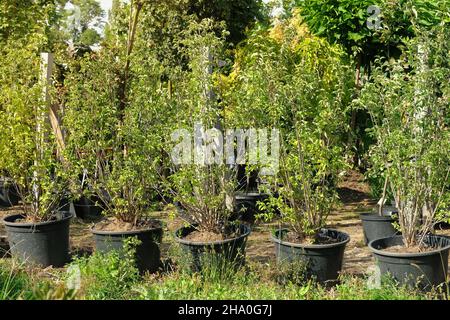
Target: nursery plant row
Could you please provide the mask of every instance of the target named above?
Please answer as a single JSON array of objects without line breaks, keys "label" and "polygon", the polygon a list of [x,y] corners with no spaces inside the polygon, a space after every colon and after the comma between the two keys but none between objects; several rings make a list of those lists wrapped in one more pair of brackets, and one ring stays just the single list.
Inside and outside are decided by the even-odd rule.
[{"label": "nursery plant row", "polygon": [[[62,267],[69,262],[70,202],[79,218],[102,217],[91,229],[97,251],[123,250],[128,238],[138,239],[134,258],[141,273],[158,271],[163,233],[162,223],[149,217],[163,203],[176,205],[175,215],[186,223],[174,236],[189,261],[191,270],[200,273],[207,258],[232,269],[244,265],[247,239],[252,227],[243,220],[280,221],[283,227],[273,230],[272,237],[278,262],[303,262],[307,276],[323,283],[338,280],[349,235],[327,227],[327,218],[340,202],[336,186],[351,168],[363,171],[380,200],[374,213],[361,215],[366,240],[382,275],[389,274],[401,283],[427,290],[447,284],[449,237],[435,235],[435,225],[449,219],[450,157],[449,105],[450,83],[448,10],[433,2],[425,8],[383,1],[384,28],[367,27],[367,3],[349,1],[353,20],[344,26],[337,11],[310,0],[286,7],[283,15],[249,23],[238,32],[227,23],[182,0],[177,6],[141,0],[129,2],[115,1],[101,40],[96,47],[64,42],[64,28],[56,23],[52,27],[42,21],[59,21],[58,6],[35,9],[33,27],[22,30],[19,23],[9,34],[0,27],[1,58],[0,69],[0,199],[17,206],[18,212],[3,218],[12,257],[28,264]],[[355,33],[351,26],[356,23],[363,31]],[[318,13],[331,17],[317,22]],[[405,24],[396,25],[399,15]],[[434,15],[422,12],[431,9]]]}]

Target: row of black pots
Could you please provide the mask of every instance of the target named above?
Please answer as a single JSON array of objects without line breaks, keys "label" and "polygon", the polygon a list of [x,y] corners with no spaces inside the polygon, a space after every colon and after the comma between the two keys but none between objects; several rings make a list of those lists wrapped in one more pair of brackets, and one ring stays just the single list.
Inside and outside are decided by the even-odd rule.
[{"label": "row of black pots", "polygon": [[[4,219],[12,255],[23,261],[44,266],[63,267],[69,260],[69,227],[71,216],[68,212],[63,212],[53,221],[35,224],[16,222],[24,217],[20,215],[9,216]],[[343,255],[346,244],[349,240],[349,236],[335,230],[325,230],[321,231],[331,237],[339,239],[338,243],[327,245],[305,245],[295,244],[283,241],[285,230],[276,231],[272,239],[275,244],[277,257],[279,262],[299,259],[307,263],[309,273],[319,281],[323,282],[337,279],[338,274],[342,267]],[[195,230],[194,226],[180,228],[175,234],[175,239],[180,245],[183,251],[191,257],[191,266],[194,271],[200,271],[202,257],[207,254],[220,255],[223,260],[230,261],[236,266],[242,266],[245,262],[245,250],[248,237],[251,231],[249,226],[241,224],[235,238],[212,242],[195,242],[186,240],[186,236]],[[162,240],[163,231],[160,227],[146,230],[129,232],[109,232],[92,230],[95,239],[96,249],[101,252],[108,252],[112,250],[122,250],[124,246],[124,240],[131,237],[136,237],[141,241],[136,250],[136,262],[140,271],[156,271],[160,265],[160,244]]]},{"label": "row of black pots", "polygon": [[[101,216],[101,212],[103,211],[102,207],[97,204],[99,200],[93,197],[92,198],[82,197],[80,199],[73,201],[74,208],[76,216],[82,219],[97,218]],[[0,181],[0,207],[11,207],[19,204],[20,198],[13,184],[6,185],[1,179]],[[68,198],[63,198],[60,203],[57,211],[70,211],[70,203]]]},{"label": "row of black pots", "polygon": [[[55,216],[54,220],[40,223],[24,223],[19,221],[25,217],[21,215],[13,215],[4,218],[11,255],[26,263],[43,266],[61,267],[70,261],[69,248],[69,227],[72,216],[70,212],[60,212]],[[124,240],[131,237],[135,237],[141,242],[136,248],[136,262],[137,266],[140,271],[156,271],[160,264],[160,256],[159,245],[162,239],[162,227],[130,232],[111,232],[91,230],[94,236],[97,250],[101,252],[106,253],[112,250],[122,250],[125,244]]]},{"label": "row of black pots", "polygon": [[[431,235],[425,236],[425,244],[435,249],[421,253],[400,253],[385,251],[390,247],[403,245],[403,238],[399,235],[373,240],[368,245],[375,258],[380,271],[380,275],[388,275],[403,285],[427,291],[433,288],[446,284],[448,271],[448,259],[450,247],[450,237]],[[276,230],[272,240],[276,246],[276,254],[278,262],[304,261],[306,265],[307,276],[312,276],[322,283],[331,282],[337,279],[342,266],[345,247],[351,238],[346,234],[332,229],[323,229],[321,233],[339,241],[335,243],[322,245],[308,245],[286,242],[282,240],[286,229]]]},{"label": "row of black pots", "polygon": [[[448,252],[450,248],[450,239],[443,237],[430,235],[425,238],[427,243],[436,249],[425,253],[411,254],[394,253],[383,250],[389,247],[401,244],[402,238],[398,236],[370,241],[369,245],[377,260],[382,274],[389,273],[402,284],[417,285],[424,289],[442,284],[447,277],[448,257]],[[16,215],[4,218],[12,255],[18,257],[22,260],[46,266],[51,265],[58,267],[62,266],[69,261],[69,230],[70,214],[66,212],[61,214],[53,221],[38,224],[16,223],[24,216]],[[281,229],[275,232],[272,240],[275,244],[276,254],[278,262],[293,261],[303,261],[307,267],[307,274],[314,277],[320,282],[327,282],[336,280],[341,269],[345,247],[349,240],[349,236],[339,231],[324,228],[321,233],[338,241],[336,243],[321,245],[307,245],[287,242],[283,240],[287,230]],[[142,242],[136,249],[136,259],[138,267],[141,271],[155,271],[160,265],[160,251],[159,247],[162,237],[162,228],[154,228],[147,230],[132,232],[105,232],[93,231],[95,238],[97,251],[105,252],[122,249],[126,238],[136,237]],[[246,243],[250,230],[249,226],[241,225],[237,238],[222,241],[203,243],[188,241],[184,238],[190,233],[196,229],[192,226],[178,230],[175,238],[185,252],[189,253],[192,258],[193,270],[199,270],[201,257],[205,253],[221,254],[227,260],[235,261],[240,265],[244,264]]]},{"label": "row of black pots", "polygon": [[450,248],[450,239],[444,236],[428,235],[425,238],[425,244],[435,249],[433,250],[421,253],[404,253],[390,252],[385,249],[395,246],[403,245],[403,238],[394,226],[396,210],[390,210],[393,208],[386,208],[381,216],[376,213],[365,213],[360,216],[362,221],[365,242],[368,246],[376,260],[381,275],[389,275],[401,284],[411,287],[417,287],[425,291],[446,283],[448,271],[448,256]]},{"label": "row of black pots", "polygon": [[[70,260],[69,253],[69,226],[72,215],[68,212],[61,212],[51,221],[33,224],[20,222],[25,216],[19,215],[14,215],[4,218],[11,255],[26,263],[38,265],[45,267],[49,266],[62,267]],[[137,267],[142,272],[155,272],[160,266],[160,246],[163,234],[162,226],[145,230],[122,232],[99,231],[94,229],[91,230],[95,238],[96,250],[105,253],[115,250],[119,251],[123,250],[126,239],[133,237],[140,241],[136,248],[135,257]],[[250,232],[250,227],[241,224],[237,238],[211,243],[201,243],[189,241],[184,239],[190,232],[194,231],[195,227],[182,228],[176,232],[175,240],[181,245],[183,250],[191,253],[194,270],[200,270],[199,260],[203,253],[211,252],[222,255],[228,260],[236,261],[240,265],[244,264],[246,240]]]},{"label": "row of black pots", "polygon": [[[295,243],[291,243],[283,240],[288,230],[286,229],[275,230],[272,236],[272,241],[275,245],[275,252],[278,263],[290,263],[300,261],[304,264],[307,277],[323,283],[336,281],[342,268],[344,253],[346,245],[350,239],[349,235],[332,229],[322,229],[321,234],[338,240],[335,243],[322,245],[307,245]],[[201,260],[205,253],[213,253],[225,258],[225,260],[234,263],[235,266],[242,266],[245,262],[245,250],[248,236],[250,233],[250,228],[244,224],[239,226],[240,230],[240,236],[232,239],[210,243],[202,243],[185,240],[186,236],[195,230],[194,226],[182,228],[176,232],[176,240],[181,246],[184,252],[189,254],[193,259],[193,268],[196,272],[201,270]]]}]

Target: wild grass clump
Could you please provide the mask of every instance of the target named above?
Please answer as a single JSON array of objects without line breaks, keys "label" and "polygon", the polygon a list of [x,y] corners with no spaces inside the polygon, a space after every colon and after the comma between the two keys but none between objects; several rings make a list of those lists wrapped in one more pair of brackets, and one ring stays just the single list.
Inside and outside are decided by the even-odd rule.
[{"label": "wild grass clump", "polygon": [[128,299],[132,299],[132,288],[140,279],[139,272],[134,259],[137,242],[133,239],[128,239],[125,243],[124,251],[111,251],[107,253],[96,252],[88,257],[81,257],[74,260],[69,267],[71,271],[66,274],[66,283],[77,291],[77,296],[82,299],[93,300],[107,300]]}]

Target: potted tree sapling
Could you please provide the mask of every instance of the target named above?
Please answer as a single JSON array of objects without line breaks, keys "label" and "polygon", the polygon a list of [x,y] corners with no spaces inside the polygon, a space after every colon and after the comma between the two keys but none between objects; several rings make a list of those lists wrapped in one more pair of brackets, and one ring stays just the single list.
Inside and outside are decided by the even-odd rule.
[{"label": "potted tree sapling", "polygon": [[[65,125],[67,132],[68,154],[75,177],[79,174],[81,169],[85,171],[84,180],[93,194],[100,199],[97,204],[103,206],[105,218],[92,227],[97,251],[123,250],[125,238],[136,237],[140,243],[136,249],[136,263],[141,272],[154,272],[160,267],[160,247],[163,231],[161,222],[153,218],[152,214],[157,208],[157,204],[151,203],[159,182],[160,158],[162,125],[165,124],[161,110],[164,95],[159,86],[159,65],[143,39],[140,38],[141,30],[139,20],[145,13],[145,2],[137,0],[131,4],[118,4],[110,16],[110,29],[101,49],[77,62],[66,82],[67,89]],[[127,28],[126,19],[130,19],[132,28],[128,30],[128,37],[123,38]]]},{"label": "potted tree sapling", "polygon": [[175,238],[185,253],[192,269],[196,271],[202,270],[204,263],[208,263],[210,258],[221,264],[239,266],[244,263],[247,237],[250,233],[250,227],[244,224],[232,223],[229,219],[233,212],[233,203],[227,200],[232,198],[236,180],[229,177],[231,169],[224,166],[208,168],[182,166],[170,178],[173,190],[173,196],[185,209],[183,213],[179,213],[179,217],[186,222],[185,226],[176,231]]},{"label": "potted tree sapling", "polygon": [[259,203],[262,219],[269,221],[281,215],[280,226],[274,232],[272,237],[278,262],[304,262],[309,276],[314,277],[321,282],[336,280],[342,266],[344,250],[350,238],[347,234],[326,227],[327,218],[338,199],[336,189],[338,179],[346,167],[342,146],[347,114],[345,107],[350,100],[351,93],[350,70],[343,65],[341,49],[309,33],[297,11],[293,11],[290,18],[282,20],[272,29],[260,29],[250,36],[239,55],[231,79],[233,92],[226,96],[232,113],[250,126],[258,128],[277,128],[280,133],[280,143],[279,168],[265,178],[269,199]]},{"label": "potted tree sapling", "polygon": [[69,259],[69,234],[70,212],[62,212],[61,203],[67,187],[66,180],[59,154],[57,139],[49,120],[49,100],[47,93],[50,89],[50,82],[47,75],[42,72],[51,68],[51,61],[46,54],[40,56],[35,48],[41,46],[40,37],[29,36],[27,46],[21,46],[19,41],[16,45],[11,44],[2,48],[2,59],[0,82],[0,120],[2,124],[0,131],[0,172],[5,172],[14,184],[21,201],[21,212],[3,218],[12,255],[20,260],[30,264],[59,267],[63,266]]},{"label": "potted tree sapling", "polygon": [[450,69],[448,65],[449,57],[449,32],[443,24],[432,31],[420,30],[421,36],[409,41],[402,59],[379,66],[374,74],[372,81],[363,91],[362,98],[374,121],[377,143],[372,150],[371,159],[374,165],[385,170],[390,178],[390,186],[398,208],[398,225],[402,235],[375,240],[368,244],[376,259],[382,274],[388,273],[401,283],[426,289],[443,284],[447,279],[448,257],[450,242],[448,238],[433,234],[436,213],[442,205],[441,199],[449,182],[450,144],[450,135],[444,114],[449,106],[449,89]]},{"label": "potted tree sapling", "polygon": [[[186,222],[185,226],[176,231],[175,238],[188,258],[190,268],[196,271],[202,270],[209,257],[221,265],[230,265],[238,266],[244,263],[246,241],[250,231],[249,227],[238,222],[232,223],[229,219],[234,209],[234,192],[236,185],[236,173],[233,165],[227,165],[224,158],[223,145],[224,127],[223,114],[217,103],[217,92],[214,80],[219,73],[218,60],[222,54],[225,31],[219,39],[214,32],[215,25],[213,21],[206,19],[199,23],[193,22],[189,24],[183,44],[189,61],[189,71],[182,71],[178,78],[179,83],[177,93],[172,102],[176,105],[178,112],[173,138],[175,138],[168,151],[172,156],[173,172],[168,178],[167,193],[185,209],[177,215]],[[221,24],[217,28],[224,28]],[[194,148],[190,148],[193,142]]]},{"label": "potted tree sapling", "polygon": [[278,262],[293,262],[300,261],[305,263],[307,275],[322,283],[337,280],[342,267],[345,248],[350,239],[348,234],[332,229],[326,228],[327,218],[338,199],[336,191],[336,184],[338,175],[344,167],[340,148],[322,140],[318,131],[304,129],[304,123],[300,129],[301,120],[295,126],[293,135],[285,134],[283,137],[286,142],[282,147],[283,151],[280,158],[280,171],[274,180],[278,186],[278,195],[270,198],[262,207],[268,211],[262,216],[269,220],[273,218],[274,208],[281,213],[281,226],[273,232],[272,240],[275,244],[275,251]]}]

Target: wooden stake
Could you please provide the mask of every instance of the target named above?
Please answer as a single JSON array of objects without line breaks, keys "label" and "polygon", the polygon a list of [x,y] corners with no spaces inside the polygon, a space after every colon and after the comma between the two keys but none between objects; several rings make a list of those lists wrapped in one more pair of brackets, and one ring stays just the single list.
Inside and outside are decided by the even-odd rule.
[{"label": "wooden stake", "polygon": [[60,120],[58,116],[58,105],[52,104],[50,96],[49,91],[52,85],[53,61],[53,53],[41,53],[41,61],[42,79],[44,84],[43,95],[44,100],[46,105],[48,109],[48,117],[54,134],[56,139],[57,145],[57,152],[59,157],[62,157],[62,152],[65,147],[65,143],[63,134],[61,128]]}]

